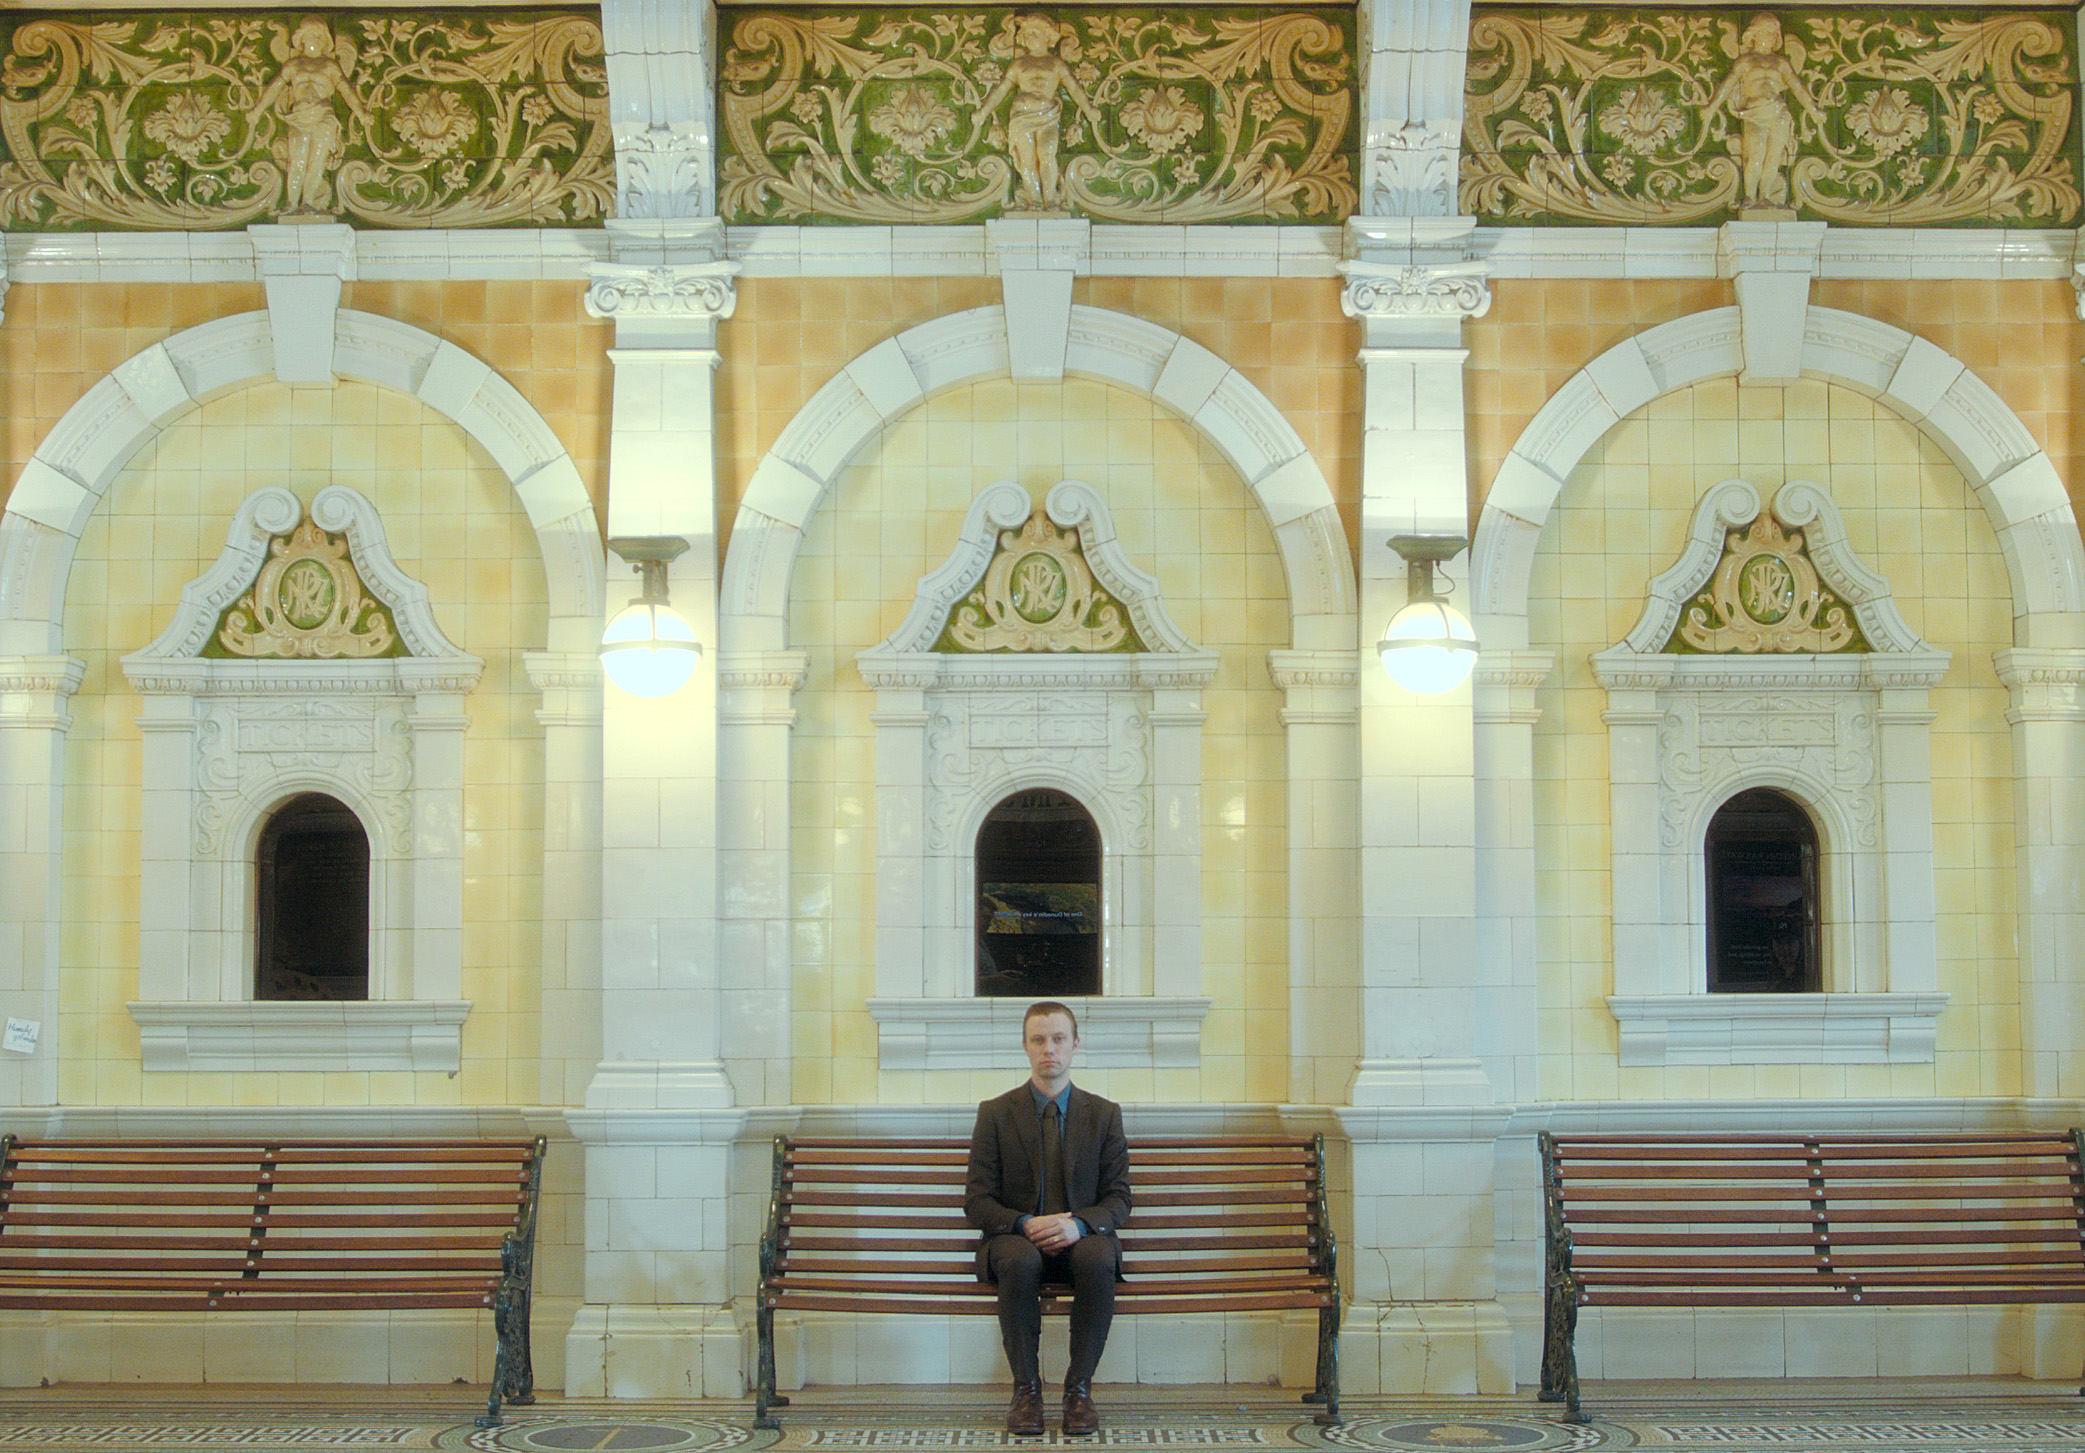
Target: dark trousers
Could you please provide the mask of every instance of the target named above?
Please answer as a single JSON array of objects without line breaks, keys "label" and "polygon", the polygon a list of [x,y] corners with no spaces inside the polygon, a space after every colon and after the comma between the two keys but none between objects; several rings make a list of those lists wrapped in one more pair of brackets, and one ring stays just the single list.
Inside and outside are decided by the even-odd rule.
[{"label": "dark trousers", "polygon": [[1063,1252],[1046,1255],[1020,1234],[1004,1234],[988,1239],[985,1249],[990,1278],[997,1287],[997,1307],[1004,1345],[1016,1384],[1040,1385],[1038,1354],[1041,1329],[1040,1285],[1046,1281],[1068,1284],[1073,1288],[1067,1385],[1090,1382],[1103,1350],[1114,1312],[1116,1272],[1115,1247],[1099,1234],[1083,1237]]}]

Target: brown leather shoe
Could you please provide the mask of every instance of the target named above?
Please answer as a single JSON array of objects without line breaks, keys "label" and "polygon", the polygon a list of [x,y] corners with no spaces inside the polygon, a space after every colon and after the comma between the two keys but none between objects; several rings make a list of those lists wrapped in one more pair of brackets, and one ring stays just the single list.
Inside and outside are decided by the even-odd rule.
[{"label": "brown leather shoe", "polygon": [[1040,1384],[1016,1384],[1006,1417],[1006,1432],[1016,1436],[1042,1436],[1045,1432],[1045,1421]]},{"label": "brown leather shoe", "polygon": [[1066,1436],[1090,1436],[1099,1433],[1099,1421],[1096,1409],[1090,1394],[1090,1385],[1084,1382],[1066,1384],[1064,1391],[1062,1413],[1062,1433]]}]

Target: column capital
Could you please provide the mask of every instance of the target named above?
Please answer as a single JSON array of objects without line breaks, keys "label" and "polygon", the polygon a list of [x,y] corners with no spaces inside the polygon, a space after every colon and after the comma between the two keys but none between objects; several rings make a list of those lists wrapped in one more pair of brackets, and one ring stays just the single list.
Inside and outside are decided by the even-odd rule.
[{"label": "column capital", "polygon": [[1492,304],[1487,265],[1476,261],[1449,264],[1389,266],[1352,261],[1338,265],[1346,281],[1341,294],[1341,306],[1346,315],[1366,322],[1382,319],[1441,318],[1463,319],[1483,316]]},{"label": "column capital", "polygon": [[1475,220],[1469,217],[1401,218],[1350,218],[1347,229],[1347,259],[1338,265],[1345,282],[1341,296],[1342,311],[1363,323],[1371,346],[1415,340],[1405,337],[1413,324],[1453,324],[1486,314],[1490,306],[1489,265],[1471,254]]},{"label": "column capital", "polygon": [[1995,672],[2009,694],[2008,720],[2016,725],[2026,721],[2085,722],[2085,648],[2011,648],[1994,653]]},{"label": "column capital", "polygon": [[1434,122],[1407,120],[1372,123],[1362,149],[1364,203],[1370,214],[1436,219],[1454,216],[1457,207],[1456,184],[1463,125],[1460,117]]},{"label": "column capital", "polygon": [[727,261],[691,263],[643,263],[603,262],[591,264],[585,306],[590,316],[620,321],[635,318],[672,319],[711,324],[731,316],[736,306],[735,278],[740,264]]},{"label": "column capital", "polygon": [[615,128],[613,136],[617,175],[617,213],[623,219],[672,219],[701,217],[715,211],[709,180],[713,158],[712,149],[694,122]]}]

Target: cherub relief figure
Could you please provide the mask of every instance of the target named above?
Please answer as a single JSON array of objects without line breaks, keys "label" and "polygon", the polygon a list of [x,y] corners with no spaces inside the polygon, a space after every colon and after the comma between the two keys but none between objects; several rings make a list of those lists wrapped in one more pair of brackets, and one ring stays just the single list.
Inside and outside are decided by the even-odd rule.
[{"label": "cherub relief figure", "polygon": [[286,168],[282,216],[286,218],[324,216],[330,195],[329,172],[343,157],[343,129],[333,104],[336,93],[365,129],[372,127],[370,117],[348,83],[356,55],[350,41],[336,41],[324,19],[309,16],[292,33],[289,52],[276,51],[283,67],[259,98],[256,109],[263,114],[276,109],[286,126]]},{"label": "cherub relief figure", "polygon": [[1780,21],[1771,13],[1756,16],[1740,37],[1734,63],[1706,105],[1711,112],[1728,102],[1740,125],[1738,148],[1742,172],[1741,206],[1749,208],[1786,208],[1789,204],[1788,171],[1794,159],[1797,139],[1795,118],[1782,93],[1792,95],[1817,126],[1826,120],[1800,76],[1805,53],[1800,43],[1784,37]]},{"label": "cherub relief figure", "polygon": [[1038,12],[1017,13],[990,44],[993,55],[1010,57],[1006,72],[978,108],[979,124],[984,125],[1010,91],[1014,94],[1007,125],[1008,146],[1021,186],[1015,204],[1030,211],[1060,209],[1061,88],[1093,125],[1101,121],[1091,100],[1070,67],[1080,59],[1081,49],[1072,28]]}]

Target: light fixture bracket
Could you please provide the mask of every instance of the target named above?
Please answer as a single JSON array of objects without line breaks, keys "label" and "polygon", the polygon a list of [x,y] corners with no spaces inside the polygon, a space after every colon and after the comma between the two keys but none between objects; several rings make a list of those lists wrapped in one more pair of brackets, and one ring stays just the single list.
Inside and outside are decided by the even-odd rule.
[{"label": "light fixture bracket", "polygon": [[1411,534],[1389,537],[1387,545],[1407,562],[1407,601],[1436,600],[1442,596],[1435,583],[1435,568],[1453,558],[1468,547],[1467,537],[1452,535],[1425,535]]},{"label": "light fixture bracket", "polygon": [[641,593],[609,622],[601,643],[601,660],[610,679],[632,695],[652,697],[669,695],[687,682],[702,651],[690,625],[671,606],[667,572],[669,563],[689,549],[687,539],[678,536],[620,537],[607,539],[608,548],[639,571]]},{"label": "light fixture bracket", "polygon": [[666,567],[688,549],[688,542],[681,536],[620,536],[607,539],[606,548],[637,569],[640,577],[640,595],[631,604],[666,604],[669,598],[666,582]]}]

